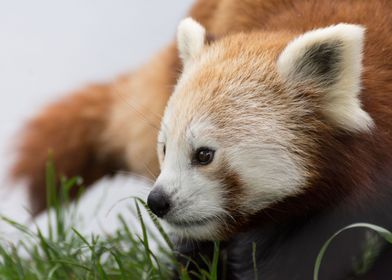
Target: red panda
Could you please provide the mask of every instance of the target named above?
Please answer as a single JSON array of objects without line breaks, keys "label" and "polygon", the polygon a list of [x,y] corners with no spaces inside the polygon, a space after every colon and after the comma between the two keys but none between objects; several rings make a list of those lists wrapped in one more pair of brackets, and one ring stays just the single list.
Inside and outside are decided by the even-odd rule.
[{"label": "red panda", "polygon": [[[96,94],[103,101],[84,105],[73,96],[68,102],[82,111],[72,115],[66,113],[70,109],[67,102],[60,103],[54,113],[50,109],[33,121],[22,143],[20,157],[15,168],[15,175],[30,177],[35,202],[43,196],[36,190],[41,187],[39,179],[43,170],[43,156],[50,145],[63,173],[91,174],[88,178],[93,181],[109,171],[125,168],[156,178],[156,183],[148,198],[148,203],[153,212],[166,221],[180,237],[198,242],[179,244],[180,253],[196,257],[210,252],[212,239],[222,240],[221,256],[225,257],[226,275],[231,279],[254,279],[256,273],[260,279],[309,279],[312,275],[314,261],[324,241],[340,227],[353,222],[372,222],[392,229],[392,175],[391,97],[392,91],[392,4],[387,0],[367,1],[254,0],[250,1],[217,0],[213,1],[198,1],[190,13],[191,19],[183,20],[178,29],[177,46],[171,45],[140,70],[104,88],[103,92]],[[322,279],[380,279],[385,276],[392,256],[390,248],[382,248],[373,268],[360,276],[351,265],[354,257],[359,263],[362,251],[360,246],[366,239],[364,232],[352,232],[342,236],[329,250],[320,273]],[[71,131],[84,131],[84,135],[72,145],[65,145],[56,138],[61,127]],[[59,111],[67,115],[54,128],[48,123]],[[70,159],[76,152],[84,156],[75,166]],[[159,164],[152,150],[157,135]],[[91,94],[83,93],[78,98],[85,99]],[[89,115],[83,110],[102,113]],[[208,43],[206,37],[216,38]],[[34,161],[38,153],[40,162]],[[130,102],[132,108],[123,105]]]}]

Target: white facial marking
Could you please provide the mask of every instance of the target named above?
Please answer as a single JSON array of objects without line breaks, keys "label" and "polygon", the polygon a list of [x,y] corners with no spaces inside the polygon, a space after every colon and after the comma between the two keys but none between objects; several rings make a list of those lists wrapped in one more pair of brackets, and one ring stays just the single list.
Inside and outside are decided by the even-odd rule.
[{"label": "white facial marking", "polygon": [[232,168],[237,171],[240,176],[246,183],[244,186],[244,192],[242,202],[243,211],[249,214],[253,214],[288,196],[301,192],[304,181],[303,166],[302,168],[300,159],[290,154],[285,147],[275,144],[260,143],[257,147],[254,143],[239,143],[237,147],[233,147],[229,156]]},{"label": "white facial marking", "polygon": [[[179,234],[197,238],[204,237],[212,238],[216,237],[216,228],[219,221],[226,215],[226,211],[223,207],[222,194],[222,190],[220,182],[212,180],[202,172],[202,166],[192,166],[192,157],[195,150],[200,147],[209,147],[216,146],[216,142],[212,139],[208,137],[209,133],[213,128],[208,121],[195,120],[177,137],[168,137],[166,141],[167,151],[161,165],[161,173],[156,181],[156,185],[160,187],[165,193],[169,195],[172,202],[172,208],[164,218],[172,228]],[[173,119],[165,118],[169,120],[169,126],[173,121]],[[214,161],[219,160],[219,155],[213,160]],[[210,164],[217,164],[213,162]]]}]

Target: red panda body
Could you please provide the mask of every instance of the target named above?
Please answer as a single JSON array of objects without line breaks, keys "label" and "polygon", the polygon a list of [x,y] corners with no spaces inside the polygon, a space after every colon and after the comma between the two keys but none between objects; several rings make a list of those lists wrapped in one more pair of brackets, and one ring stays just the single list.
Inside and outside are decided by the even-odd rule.
[{"label": "red panda body", "polygon": [[[236,35],[236,42],[243,40],[244,56],[248,46],[253,46],[260,41],[267,50],[271,61],[276,61],[286,44],[306,32],[342,23],[361,25],[366,28],[363,52],[363,63],[359,99],[366,118],[372,118],[360,129],[348,114],[335,126],[329,125],[332,121],[317,111],[302,116],[304,123],[309,122],[309,129],[301,131],[303,138],[296,140],[297,149],[291,152],[301,158],[306,149],[308,154],[304,164],[307,181],[303,191],[286,196],[244,219],[235,215],[238,224],[223,235],[222,254],[226,259],[228,279],[253,279],[256,272],[262,279],[311,279],[315,259],[319,250],[327,238],[341,227],[354,222],[371,222],[392,229],[392,108],[392,4],[388,1],[356,1],[352,0],[328,1],[217,0],[213,1],[198,1],[190,13],[193,18],[200,22],[215,39],[217,48],[226,48],[223,56],[229,58],[238,54],[238,45],[233,45],[228,37]],[[175,46],[171,45],[138,71],[100,90],[95,88],[96,98],[87,91],[51,107],[31,122],[22,141],[19,159],[13,171],[17,177],[27,176],[31,183],[31,192],[36,212],[42,210],[45,204],[42,177],[47,149],[51,148],[60,171],[68,176],[79,175],[86,177],[87,182],[92,182],[105,174],[124,168],[155,178],[159,169],[154,149],[162,113],[180,74],[178,70],[181,63]],[[387,264],[392,258],[391,250],[382,243],[378,260],[370,271],[362,275],[351,266],[353,257],[359,262],[364,249],[360,246],[369,236],[362,231],[345,234],[334,243],[328,252],[320,273],[320,279],[381,279],[389,269]],[[241,181],[235,172],[225,170],[223,180],[229,185],[238,187],[231,191],[234,197],[241,187]],[[208,254],[211,244],[207,242],[192,248],[188,246],[179,246],[184,253],[197,257],[200,252]],[[201,76],[197,83],[201,87],[215,68]],[[62,141],[61,130],[70,132],[70,142]],[[304,97],[319,99],[311,90],[304,90]],[[256,252],[252,260],[252,246],[256,246]],[[223,76],[230,69],[222,69]],[[56,127],[51,123],[55,117]],[[74,108],[84,108],[74,112]]]}]

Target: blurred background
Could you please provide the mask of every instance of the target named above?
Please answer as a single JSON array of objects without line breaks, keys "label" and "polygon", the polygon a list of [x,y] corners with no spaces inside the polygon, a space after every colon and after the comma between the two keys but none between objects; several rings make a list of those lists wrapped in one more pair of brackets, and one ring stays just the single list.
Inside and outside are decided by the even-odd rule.
[{"label": "blurred background", "polygon": [[[9,167],[15,156],[15,143],[18,139],[18,133],[27,119],[35,114],[45,105],[65,95],[69,92],[90,83],[109,81],[118,75],[137,67],[147,60],[154,53],[174,38],[177,23],[183,18],[193,1],[189,0],[173,0],[169,1],[89,0],[82,1],[74,0],[61,1],[41,0],[30,0],[4,1],[0,2],[0,181],[0,215],[5,215],[22,223],[27,223],[29,215],[27,210],[28,204],[23,182],[13,183],[7,178]],[[141,179],[121,176],[111,179],[105,179],[83,197],[81,204],[88,203],[89,207],[82,207],[84,219],[90,221],[87,230],[102,231],[102,222],[106,229],[115,227],[113,218],[116,212],[122,212],[121,204],[117,205],[113,214],[108,215],[108,209],[122,198],[137,195],[144,196],[150,186]],[[0,222],[0,232],[3,238],[11,238],[10,230],[5,224]],[[100,211],[91,212],[97,204],[104,205]],[[45,215],[39,219],[45,220]]]}]

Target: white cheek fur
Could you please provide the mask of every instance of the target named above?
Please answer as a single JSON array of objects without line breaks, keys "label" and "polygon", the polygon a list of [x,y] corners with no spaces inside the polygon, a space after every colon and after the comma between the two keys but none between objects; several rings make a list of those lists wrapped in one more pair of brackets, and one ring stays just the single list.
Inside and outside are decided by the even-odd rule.
[{"label": "white cheek fur", "polygon": [[301,191],[305,181],[304,170],[301,164],[301,160],[292,155],[280,146],[274,145],[260,145],[256,146],[252,149],[250,144],[244,148],[239,146],[233,156],[237,157],[230,160],[232,168],[237,171],[241,178],[245,183],[243,187],[244,191],[243,197],[241,204],[244,212],[251,214],[255,213],[267,207],[271,204],[291,195],[295,195]]}]

